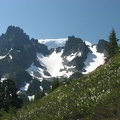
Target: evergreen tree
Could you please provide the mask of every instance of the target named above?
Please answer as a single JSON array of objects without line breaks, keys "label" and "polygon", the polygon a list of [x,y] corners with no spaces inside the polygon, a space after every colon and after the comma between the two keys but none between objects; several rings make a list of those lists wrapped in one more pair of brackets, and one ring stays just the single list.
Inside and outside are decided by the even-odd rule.
[{"label": "evergreen tree", "polygon": [[56,89],[60,84],[59,85],[59,81],[58,78],[54,78],[54,81],[52,83],[52,90]]},{"label": "evergreen tree", "polygon": [[117,44],[118,39],[116,37],[116,33],[114,29],[112,29],[112,30],[109,37],[109,42],[106,47],[106,51],[108,55],[108,57],[112,57],[113,55],[117,53],[118,49],[118,42]]},{"label": "evergreen tree", "polygon": [[41,99],[44,95],[45,97],[45,93],[43,91],[39,91],[35,94],[35,98],[34,99],[36,100]]},{"label": "evergreen tree", "polygon": [[9,107],[14,107],[18,108],[22,107],[22,102],[23,104],[22,99],[21,100],[17,94],[17,87],[16,89],[15,85],[14,81],[13,81],[9,79],[6,80],[2,81],[4,82],[0,81],[0,109],[2,109],[2,108],[6,110],[4,111],[8,111],[9,109]]}]

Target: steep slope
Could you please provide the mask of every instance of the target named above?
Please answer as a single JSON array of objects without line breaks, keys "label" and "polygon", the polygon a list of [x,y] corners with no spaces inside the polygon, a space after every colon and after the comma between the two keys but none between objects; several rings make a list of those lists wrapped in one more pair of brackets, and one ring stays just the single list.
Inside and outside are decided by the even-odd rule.
[{"label": "steep slope", "polygon": [[93,71],[99,66],[103,64],[104,64],[105,60],[105,58],[104,53],[101,53],[97,52],[96,45],[92,46],[94,45],[92,45],[89,47],[92,52],[88,54],[87,58],[85,62],[85,69],[84,67],[85,71],[85,72],[82,73],[85,74],[89,73]]},{"label": "steep slope", "polygon": [[43,97],[42,99],[35,102],[29,105],[24,109],[24,108],[19,111],[17,115],[17,119],[20,120],[31,119],[48,120],[52,119],[57,120],[78,120],[76,119],[85,120],[119,120],[120,118],[120,112],[119,114],[120,108],[120,73],[120,63],[119,58],[120,60],[120,54],[118,54],[103,65],[98,68],[93,72],[79,79],[75,80],[74,80],[69,84],[64,85],[58,88],[47,96]]}]

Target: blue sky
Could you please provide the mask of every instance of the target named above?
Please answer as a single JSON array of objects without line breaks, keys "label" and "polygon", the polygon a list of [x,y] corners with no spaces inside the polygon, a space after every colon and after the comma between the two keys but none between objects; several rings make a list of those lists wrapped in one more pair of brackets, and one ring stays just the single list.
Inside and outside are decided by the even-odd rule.
[{"label": "blue sky", "polygon": [[117,37],[120,39],[120,0],[0,0],[0,34],[5,33],[6,30],[9,25],[19,26],[20,27],[32,38],[40,39],[43,38],[43,39],[48,38],[65,38],[69,36],[73,35],[82,39],[85,40],[92,42],[93,44],[98,42],[99,39],[106,39],[107,41],[110,31],[111,33],[112,27],[115,29]]}]

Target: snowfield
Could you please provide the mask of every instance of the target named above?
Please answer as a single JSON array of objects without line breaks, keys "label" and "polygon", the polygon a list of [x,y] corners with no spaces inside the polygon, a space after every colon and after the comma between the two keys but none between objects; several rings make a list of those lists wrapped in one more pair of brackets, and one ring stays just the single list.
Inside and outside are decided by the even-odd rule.
[{"label": "snowfield", "polygon": [[40,58],[38,53],[37,56],[38,56],[40,61],[42,61],[43,64],[47,67],[48,71],[52,77],[61,76],[61,73],[59,71],[62,65],[62,60],[61,56],[63,52],[63,49],[61,52],[57,53],[56,52],[55,50],[51,55],[47,56],[43,57],[45,56],[41,57]]},{"label": "snowfield", "polygon": [[105,60],[104,54],[102,53],[97,52],[96,45],[95,46],[91,46],[89,47],[92,52],[93,53],[89,53],[85,62],[85,66],[87,67],[83,68],[87,71],[85,72],[82,73],[84,74],[88,74],[88,73],[93,71],[99,66],[103,64],[104,64]]},{"label": "snowfield", "polygon": [[[44,69],[37,67],[32,64],[31,67],[26,70],[27,71],[31,74],[31,76],[38,78],[40,80],[42,80],[42,78],[58,77],[62,76],[66,75],[64,76],[70,77],[72,75],[74,71],[70,71],[70,69],[74,69],[76,67],[74,66],[69,66],[69,67],[65,65],[63,65],[63,58],[61,56],[63,52],[63,48],[60,53],[59,51],[58,54],[55,50],[51,55],[47,56],[45,56],[39,53],[37,53],[37,58],[41,65],[45,67],[46,69],[47,67],[47,72],[52,76],[48,76],[44,75]],[[98,53],[96,49],[96,45],[92,45],[90,42],[86,41],[85,40],[86,45],[88,45],[91,51],[91,53],[89,53],[87,58],[85,62],[85,68],[83,68],[87,71],[82,73],[85,74],[86,74],[93,71],[99,66],[103,64],[104,64],[104,58],[105,60],[104,54]],[[64,47],[66,42],[69,39],[67,38],[62,38],[58,39],[39,39],[38,42],[42,44],[44,44],[49,48],[47,49],[55,48],[53,49],[60,47]],[[65,56],[65,58],[68,62],[72,60],[77,56],[81,56],[81,52],[77,53],[73,53],[69,56]],[[37,72],[41,74],[41,77],[38,77],[33,74],[33,72]],[[62,72],[61,70],[62,68]]]},{"label": "snowfield", "polygon": [[[63,52],[63,50],[60,51],[62,52],[56,53],[56,51],[54,51],[51,55],[47,56],[41,56],[41,54],[37,54],[38,57],[40,62],[42,62],[43,65],[46,66],[46,67],[48,71],[52,77],[58,77],[66,75],[67,75],[69,78],[71,74],[72,75],[73,72],[67,72],[66,70],[62,71],[60,70],[66,67],[66,68],[68,67],[63,65],[63,60],[61,56]],[[72,68],[73,66],[69,67],[67,68]]]}]

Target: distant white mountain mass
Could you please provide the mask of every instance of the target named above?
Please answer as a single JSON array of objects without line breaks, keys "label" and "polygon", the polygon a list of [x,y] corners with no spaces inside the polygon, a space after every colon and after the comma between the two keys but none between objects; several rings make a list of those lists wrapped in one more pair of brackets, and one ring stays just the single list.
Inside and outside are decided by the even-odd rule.
[{"label": "distant white mountain mass", "polygon": [[39,39],[38,42],[42,44],[45,44],[48,48],[50,50],[52,48],[64,47],[66,42],[68,39],[69,38],[61,38],[57,39]]}]

